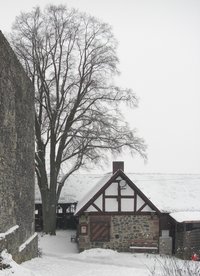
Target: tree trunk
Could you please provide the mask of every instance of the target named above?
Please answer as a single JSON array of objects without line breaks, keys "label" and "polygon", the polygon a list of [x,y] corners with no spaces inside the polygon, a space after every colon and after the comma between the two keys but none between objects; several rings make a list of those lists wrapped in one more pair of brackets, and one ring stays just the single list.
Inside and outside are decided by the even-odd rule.
[{"label": "tree trunk", "polygon": [[35,128],[39,137],[39,139],[37,139],[37,148],[38,152],[36,155],[37,166],[36,171],[38,181],[38,185],[40,190],[42,202],[43,224],[43,230],[44,232],[49,234],[54,235],[56,234],[56,219],[57,199],[56,195],[57,183],[57,170],[55,162],[55,135],[52,130],[51,137],[51,141],[50,164],[50,179],[48,184],[48,180],[45,162],[45,146],[40,136],[40,129]]},{"label": "tree trunk", "polygon": [[43,213],[43,231],[48,234],[52,235],[56,235],[56,209],[53,204],[50,203],[44,204],[44,201],[42,205]]},{"label": "tree trunk", "polygon": [[53,235],[57,234],[56,233],[56,206],[55,202],[52,202],[50,194],[50,191],[43,191],[41,195],[42,199],[42,203],[43,221],[43,231],[48,234]]}]

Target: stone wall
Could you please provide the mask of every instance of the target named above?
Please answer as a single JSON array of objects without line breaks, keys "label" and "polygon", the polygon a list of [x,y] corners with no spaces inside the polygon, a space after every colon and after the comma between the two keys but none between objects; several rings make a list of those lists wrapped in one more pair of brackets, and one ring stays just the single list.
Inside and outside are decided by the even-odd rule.
[{"label": "stone wall", "polygon": [[130,246],[136,246],[141,247],[139,246],[152,247],[158,247],[159,231],[159,220],[157,216],[145,215],[111,215],[110,236],[110,241],[106,242],[91,242],[90,237],[90,216],[82,215],[79,219],[79,225],[84,224],[88,226],[88,231],[87,235],[79,235],[79,247],[80,251],[91,248],[99,247],[104,248],[108,248],[113,249],[119,251],[124,251],[126,252],[131,251]]},{"label": "stone wall", "polygon": [[[26,245],[26,250],[19,251],[19,246],[34,236],[34,95],[32,85],[6,39],[0,31],[0,233],[5,233],[0,235],[0,252],[6,247],[16,260],[21,261],[27,258],[27,256],[32,257],[37,255],[37,236]],[[12,232],[8,230],[16,227],[18,229]]]}]

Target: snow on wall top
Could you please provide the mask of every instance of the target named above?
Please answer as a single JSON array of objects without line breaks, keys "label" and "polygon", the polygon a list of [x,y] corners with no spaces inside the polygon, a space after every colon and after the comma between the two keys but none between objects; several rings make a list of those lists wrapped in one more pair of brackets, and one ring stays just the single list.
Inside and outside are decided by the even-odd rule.
[{"label": "snow on wall top", "polygon": [[5,237],[11,234],[16,231],[19,227],[19,225],[16,225],[10,228],[10,229],[3,233],[0,233],[0,240],[7,238]]},{"label": "snow on wall top", "polygon": [[[146,196],[161,212],[168,213],[186,211],[200,211],[200,175],[196,174],[149,174],[125,173],[129,178]],[[73,174],[66,182],[61,193],[59,203],[71,203],[78,202],[77,210],[80,210],[95,193],[109,180],[113,173],[103,175],[101,174]],[[36,203],[41,203],[41,197],[37,187],[36,188]]]}]

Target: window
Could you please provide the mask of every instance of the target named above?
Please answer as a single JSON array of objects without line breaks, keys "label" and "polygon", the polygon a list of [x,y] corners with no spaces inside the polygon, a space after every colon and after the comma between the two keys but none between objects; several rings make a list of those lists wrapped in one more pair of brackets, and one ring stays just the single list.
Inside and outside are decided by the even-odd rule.
[{"label": "window", "polygon": [[59,204],[57,207],[57,214],[62,214],[63,212],[63,210],[61,206]]},{"label": "window", "polygon": [[76,205],[75,204],[71,204],[67,207],[66,212],[67,213],[74,213],[76,208]]}]

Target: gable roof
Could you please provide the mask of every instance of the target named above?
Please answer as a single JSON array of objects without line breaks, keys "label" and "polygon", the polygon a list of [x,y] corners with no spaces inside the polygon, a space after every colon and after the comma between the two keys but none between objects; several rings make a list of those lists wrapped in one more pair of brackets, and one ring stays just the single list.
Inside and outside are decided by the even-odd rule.
[{"label": "gable roof", "polygon": [[[200,174],[164,174],[146,173],[148,174],[140,173],[126,173],[127,176],[157,208],[163,213],[186,212],[196,211],[200,212]],[[72,203],[79,202],[79,206],[80,206],[87,202],[93,193],[99,189],[113,176],[112,172],[107,174],[75,174],[69,177],[64,186],[58,203]],[[38,189],[36,186],[36,203],[41,203],[41,197]]]},{"label": "gable roof", "polygon": [[78,215],[89,207],[91,203],[95,201],[106,188],[114,181],[119,177],[120,177],[126,181],[140,196],[145,202],[148,202],[148,205],[154,210],[159,213],[161,212],[157,209],[157,208],[143,193],[126,175],[123,171],[119,170],[112,175],[108,174],[104,175],[102,179],[82,198],[83,199],[79,201],[77,205],[75,215]]},{"label": "gable roof", "polygon": [[[194,175],[186,174],[188,175],[178,174],[140,174],[128,173],[124,175],[128,177],[135,186],[160,212],[165,213],[193,211],[200,211],[200,175]],[[107,174],[95,185],[93,189],[86,194],[78,203],[76,213],[77,215],[82,210],[91,199],[93,197],[97,194],[99,190],[103,188],[106,183],[112,178],[112,174]]]},{"label": "gable roof", "polygon": [[78,212],[82,210],[85,206],[89,205],[89,201],[94,198],[94,197],[107,183],[111,178],[113,176],[109,173],[110,174],[105,174],[90,191],[88,191],[83,198],[79,201],[78,202],[77,207],[76,205],[76,210],[75,214],[76,216]]},{"label": "gable roof", "polygon": [[200,175],[196,174],[129,174],[128,172],[128,176],[137,186],[156,206],[160,211],[164,213],[168,213],[186,211],[200,211]]}]

